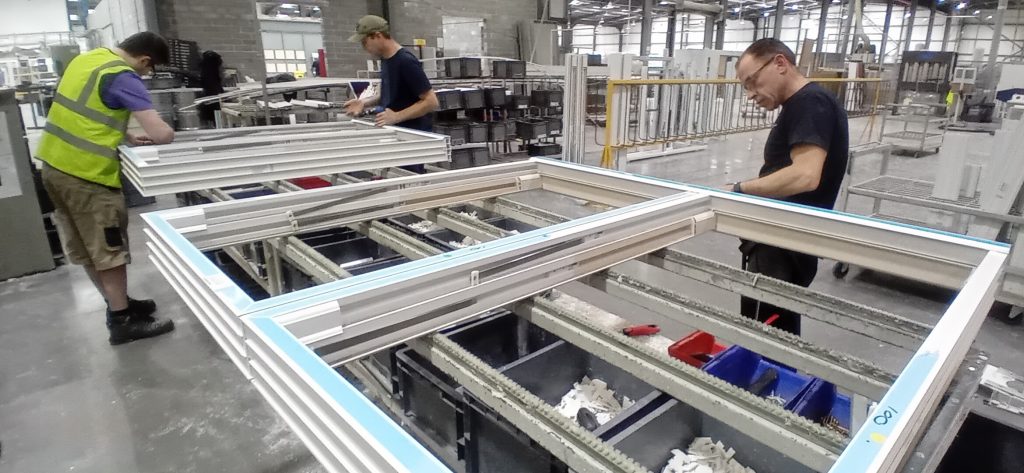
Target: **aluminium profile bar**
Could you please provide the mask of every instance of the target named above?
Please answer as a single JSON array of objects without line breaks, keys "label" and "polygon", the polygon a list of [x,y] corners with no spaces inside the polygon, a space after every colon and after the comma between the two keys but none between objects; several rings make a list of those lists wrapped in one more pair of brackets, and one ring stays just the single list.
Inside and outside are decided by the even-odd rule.
[{"label": "aluminium profile bar", "polygon": [[[917,349],[932,327],[904,317],[851,301],[815,291],[693,255],[667,248],[636,259],[642,262],[688,278],[797,312],[806,317],[861,335],[912,351]],[[567,221],[565,217],[502,197],[480,201],[479,207],[536,227],[541,227]]]},{"label": "aluminium profile bar", "polygon": [[973,342],[994,300],[997,287],[993,282],[999,280],[1007,258],[1006,252],[991,251],[971,273],[957,297],[952,302],[918,351],[908,363],[889,391],[880,402],[869,421],[855,435],[849,448],[843,452],[829,473],[894,473],[906,459],[915,441],[919,438]]},{"label": "aluminium profile bar", "polygon": [[379,128],[364,122],[351,122],[347,130],[237,137],[134,148],[125,145],[119,148],[123,170],[128,179],[146,196],[254,183],[264,181],[409,165],[441,162],[450,160],[449,140],[444,136],[396,127]]},{"label": "aluminium profile bar", "polygon": [[[704,211],[702,199],[691,193],[657,200],[590,219],[564,224],[437,256],[446,260],[445,269],[432,271],[428,275],[412,272],[348,288],[317,311],[282,317],[282,323],[306,344],[319,349],[331,363],[343,363],[402,342],[616,264],[665,246],[693,237],[713,225],[712,217]],[[429,258],[415,263],[440,263],[435,258]]]},{"label": "aluminium profile bar", "polygon": [[186,234],[189,240],[203,250],[255,240],[259,240],[336,227],[460,203],[464,201],[509,194],[535,188],[539,184],[535,174],[525,173],[521,175],[499,175],[468,179],[458,184],[444,183],[410,186],[401,183],[405,178],[319,189],[295,194],[298,201],[314,202],[318,200],[321,204],[305,205],[299,204],[279,207],[267,212],[256,210],[269,196],[250,199],[252,212],[233,206],[225,213],[212,206],[205,209],[194,230]]}]

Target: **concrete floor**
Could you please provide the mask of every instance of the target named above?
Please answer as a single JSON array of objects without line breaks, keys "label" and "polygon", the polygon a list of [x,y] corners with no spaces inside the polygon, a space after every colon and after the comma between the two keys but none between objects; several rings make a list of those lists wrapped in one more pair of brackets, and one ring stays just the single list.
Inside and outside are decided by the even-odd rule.
[{"label": "concrete floor", "polygon": [[[156,299],[162,315],[173,318],[178,329],[170,335],[117,347],[108,346],[103,321],[104,304],[80,268],[64,266],[48,273],[0,282],[3,326],[0,337],[0,441],[3,445],[0,473],[47,472],[315,472],[323,469],[236,369],[150,263],[142,244],[140,213],[173,205],[173,199],[163,197],[157,204],[131,211],[131,233],[134,262],[129,268],[131,295]],[[756,176],[767,130],[710,141],[708,151],[632,163],[629,171],[713,186]],[[855,269],[845,281],[831,277],[831,262],[823,261],[813,288],[921,320],[936,321],[951,294]],[[991,362],[1021,373],[1023,329],[988,319],[979,338],[978,347],[991,353]],[[806,337],[868,358],[896,371],[910,353],[877,346],[833,333],[819,325],[807,323]],[[684,243],[681,248],[717,260],[739,263],[735,238],[709,235]],[[938,156],[893,159],[892,174],[932,180]],[[706,288],[688,288],[705,299],[731,309],[739,307],[734,295]],[[877,168],[878,158],[870,157],[857,162],[854,176],[867,177]],[[866,118],[851,123],[851,141],[866,141]],[[851,199],[851,212],[867,212],[870,202]],[[669,335],[681,335],[684,327],[673,327]],[[904,209],[904,215],[912,216],[920,210]],[[991,139],[981,134],[978,146]],[[596,164],[596,152],[589,157]]]}]

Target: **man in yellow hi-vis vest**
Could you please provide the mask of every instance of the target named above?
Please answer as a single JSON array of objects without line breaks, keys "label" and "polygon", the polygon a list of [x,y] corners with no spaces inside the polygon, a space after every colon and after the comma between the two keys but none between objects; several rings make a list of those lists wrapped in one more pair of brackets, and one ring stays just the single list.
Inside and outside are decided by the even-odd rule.
[{"label": "man in yellow hi-vis vest", "polygon": [[[71,61],[62,77],[36,154],[44,163],[42,171],[43,183],[55,206],[55,220],[69,263],[82,265],[97,289],[107,302],[107,325],[110,335],[109,342],[114,345],[164,334],[175,329],[172,320],[155,317],[156,305],[152,300],[136,300],[128,297],[126,265],[130,262],[125,198],[121,191],[120,166],[116,148],[124,140],[134,145],[170,143],[174,136],[173,129],[160,118],[139,75],[150,73],[154,66],[169,62],[169,48],[165,39],[153,33],[143,32],[131,36],[114,48],[99,48],[80,55]],[[133,117],[146,133],[139,135],[127,132],[128,120]]]}]

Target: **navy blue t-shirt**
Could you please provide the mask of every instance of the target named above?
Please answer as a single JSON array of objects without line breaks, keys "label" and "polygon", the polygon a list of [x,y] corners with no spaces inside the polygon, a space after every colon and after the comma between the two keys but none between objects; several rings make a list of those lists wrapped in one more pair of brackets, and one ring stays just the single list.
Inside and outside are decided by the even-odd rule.
[{"label": "navy blue t-shirt", "polygon": [[[409,50],[401,49],[390,58],[382,60],[381,69],[381,106],[397,112],[405,109],[413,105],[420,100],[420,96],[432,88],[420,61]],[[428,113],[424,116],[396,124],[398,126],[424,131],[432,131],[432,115]]]},{"label": "navy blue t-shirt", "polygon": [[847,166],[849,145],[848,121],[846,112],[834,95],[816,83],[808,83],[784,103],[765,145],[764,156],[765,162],[759,173],[760,177],[766,176],[792,164],[791,149],[799,144],[809,144],[819,146],[827,151],[820,182],[817,189],[788,197],[781,200],[826,209],[832,209],[840,189]]}]

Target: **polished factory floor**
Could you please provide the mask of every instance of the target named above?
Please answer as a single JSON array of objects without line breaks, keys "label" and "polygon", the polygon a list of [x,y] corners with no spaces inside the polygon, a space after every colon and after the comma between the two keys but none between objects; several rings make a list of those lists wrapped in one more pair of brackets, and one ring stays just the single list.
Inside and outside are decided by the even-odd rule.
[{"label": "polished factory floor", "polygon": [[[131,232],[134,263],[129,267],[131,295],[156,299],[162,315],[173,318],[178,329],[170,335],[117,347],[108,346],[103,321],[104,304],[80,267],[62,266],[50,272],[0,283],[0,418],[0,473],[101,472],[251,472],[282,473],[323,471],[312,456],[241,375],[146,258],[138,213],[173,205],[173,199],[163,198],[157,204],[132,210]],[[714,186],[756,175],[767,130],[710,141],[705,151],[632,163],[631,172]],[[813,288],[922,320],[937,320],[951,293],[853,269],[845,280],[835,280],[831,274],[832,261],[823,261]],[[1020,372],[1024,329],[992,319],[985,322],[977,346],[991,355],[990,362]],[[866,345],[807,321],[804,333],[813,341],[866,357],[896,371],[909,354]],[[738,262],[735,238],[711,235],[681,245],[686,250],[721,261]],[[890,172],[907,177],[933,179],[938,156],[919,158],[895,157]],[[706,288],[685,289],[733,311],[739,306],[734,295]],[[878,156],[857,161],[854,177],[867,177],[878,168]],[[867,119],[853,120],[850,135],[854,142],[866,141]],[[850,211],[867,212],[870,203],[853,198]],[[918,209],[902,209],[902,215],[927,218],[926,212]],[[666,334],[680,337],[687,328],[669,325]],[[984,147],[991,137],[979,135],[979,147]],[[621,312],[621,316],[632,319],[643,314]]]}]

